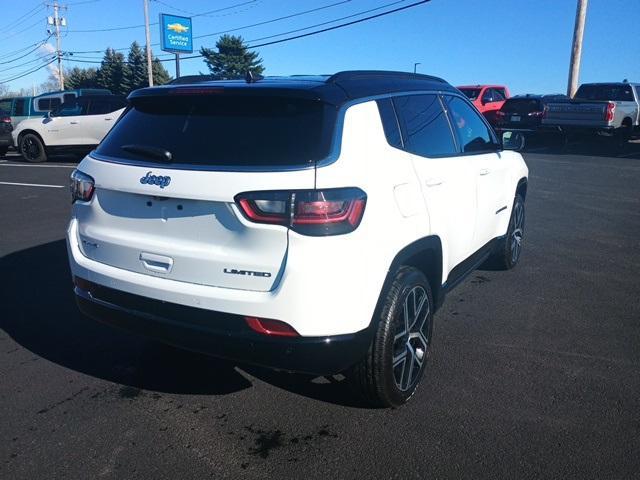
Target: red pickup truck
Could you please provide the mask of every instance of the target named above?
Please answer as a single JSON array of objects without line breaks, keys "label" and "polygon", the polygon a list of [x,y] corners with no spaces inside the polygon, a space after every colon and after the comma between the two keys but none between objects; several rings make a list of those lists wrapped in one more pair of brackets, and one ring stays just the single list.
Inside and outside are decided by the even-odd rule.
[{"label": "red pickup truck", "polygon": [[480,112],[486,116],[488,112],[492,112],[500,110],[506,99],[510,97],[509,91],[506,86],[496,85],[476,85],[474,86],[462,86],[456,87],[463,93],[464,93]]}]

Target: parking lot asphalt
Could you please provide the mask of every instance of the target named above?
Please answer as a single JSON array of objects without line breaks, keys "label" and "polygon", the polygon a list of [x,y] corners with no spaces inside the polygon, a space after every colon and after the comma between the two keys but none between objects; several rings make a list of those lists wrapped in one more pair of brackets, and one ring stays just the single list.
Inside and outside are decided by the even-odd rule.
[{"label": "parking lot asphalt", "polygon": [[524,154],[530,169],[524,253],[519,266],[511,272],[477,271],[450,295],[436,318],[431,364],[415,397],[399,410],[368,409],[359,403],[341,377],[326,379],[265,371],[170,348],[104,326],[81,316],[75,309],[63,238],[70,210],[67,180],[74,163],[54,162],[41,166],[27,166],[14,156],[0,161],[0,479],[63,478],[524,478],[637,479],[640,463],[640,144],[631,144],[615,157],[594,147]]}]

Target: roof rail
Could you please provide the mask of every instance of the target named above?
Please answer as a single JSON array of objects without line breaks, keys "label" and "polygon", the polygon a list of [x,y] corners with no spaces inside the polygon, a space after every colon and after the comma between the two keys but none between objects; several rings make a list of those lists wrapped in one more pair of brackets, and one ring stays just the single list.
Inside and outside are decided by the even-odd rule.
[{"label": "roof rail", "polygon": [[378,77],[382,79],[425,80],[447,83],[446,81],[441,78],[423,74],[406,72],[394,71],[366,70],[351,70],[338,72],[330,76],[326,81],[326,83],[335,83],[347,80],[355,80],[361,77]]}]

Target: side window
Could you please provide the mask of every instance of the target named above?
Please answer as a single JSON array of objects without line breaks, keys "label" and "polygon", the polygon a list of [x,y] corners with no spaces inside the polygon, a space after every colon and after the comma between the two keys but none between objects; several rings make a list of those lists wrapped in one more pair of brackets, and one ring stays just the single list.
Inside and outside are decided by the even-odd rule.
[{"label": "side window", "polygon": [[76,101],[75,98],[72,101],[66,102],[61,105],[59,109],[55,111],[56,116],[73,116],[86,115],[87,109],[87,102]]},{"label": "side window", "polygon": [[37,103],[37,110],[42,111],[50,111],[54,110],[60,106],[62,102],[60,98],[55,97],[53,98],[47,98],[39,99]]},{"label": "side window", "polygon": [[405,142],[405,150],[415,154],[427,157],[457,155],[458,151],[452,134],[450,125],[438,96],[434,94],[424,94],[399,97],[392,99],[394,103]]},{"label": "side window", "polygon": [[20,116],[27,115],[26,109],[27,99],[22,98],[20,99],[15,100],[13,114],[15,116]]},{"label": "side window", "polygon": [[395,111],[392,102],[390,98],[386,98],[377,101],[378,107],[386,138],[390,146],[401,149],[403,148],[401,136]]},{"label": "side window", "polygon": [[485,123],[472,107],[459,97],[447,96],[445,99],[453,127],[456,133],[463,152],[467,153],[478,152],[496,151],[498,147],[494,141],[493,136]]},{"label": "side window", "polygon": [[64,103],[75,100],[76,96],[75,94],[64,94],[63,97],[63,103]]},{"label": "side window", "polygon": [[490,103],[494,101],[493,96],[493,91],[491,88],[487,88],[484,92],[482,96],[482,102],[485,103]]},{"label": "side window", "polygon": [[504,90],[505,89],[499,88],[501,89],[493,89],[494,95],[494,101],[505,101],[506,99],[506,94]]},{"label": "side window", "polygon": [[114,108],[115,104],[111,101],[105,100],[93,100],[90,105],[88,112],[88,115],[92,115],[105,114],[112,112],[119,108]]},{"label": "side window", "polygon": [[0,110],[7,112],[10,116],[11,114],[13,101],[10,99],[2,99],[4,100],[0,100]]}]

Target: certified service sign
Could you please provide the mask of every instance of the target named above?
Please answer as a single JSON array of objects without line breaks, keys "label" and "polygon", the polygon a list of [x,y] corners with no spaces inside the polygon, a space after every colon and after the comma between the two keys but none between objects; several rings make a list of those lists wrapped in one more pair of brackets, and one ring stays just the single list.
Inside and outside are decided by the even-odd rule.
[{"label": "certified service sign", "polygon": [[161,49],[164,51],[178,53],[193,53],[193,44],[192,25],[191,18],[165,14],[160,14],[161,42]]}]

